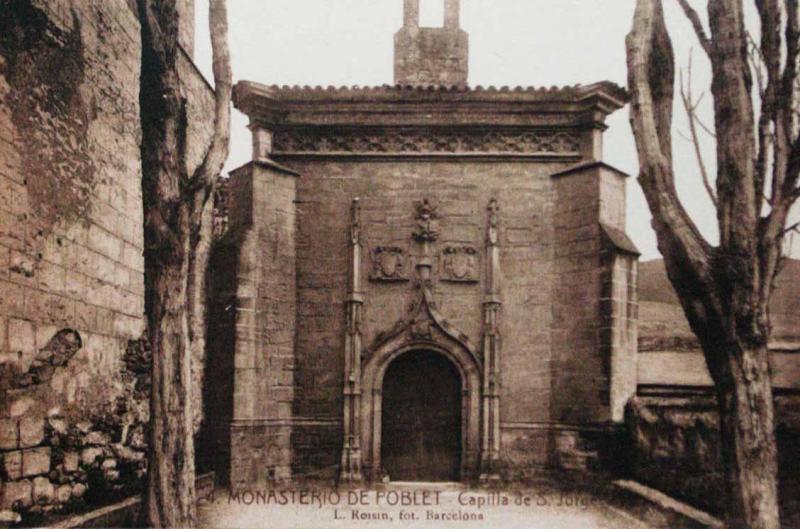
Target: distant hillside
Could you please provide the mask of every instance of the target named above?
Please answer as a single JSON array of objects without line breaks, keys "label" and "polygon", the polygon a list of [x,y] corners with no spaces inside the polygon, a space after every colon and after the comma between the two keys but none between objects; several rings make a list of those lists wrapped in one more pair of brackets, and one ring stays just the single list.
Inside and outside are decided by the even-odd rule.
[{"label": "distant hillside", "polygon": [[[666,274],[663,261],[663,260],[642,261],[639,265],[639,295],[640,309],[639,318],[640,350],[688,350],[697,349],[697,342],[689,327],[672,286]],[[800,260],[787,260],[777,280],[775,293],[773,295],[771,314],[773,329],[772,341],[800,341]]]}]

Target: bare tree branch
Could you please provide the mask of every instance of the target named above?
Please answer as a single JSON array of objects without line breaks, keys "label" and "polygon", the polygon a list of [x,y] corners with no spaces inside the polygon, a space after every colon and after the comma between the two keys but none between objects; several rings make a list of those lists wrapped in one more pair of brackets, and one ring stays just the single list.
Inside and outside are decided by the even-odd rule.
[{"label": "bare tree branch", "polygon": [[[771,15],[766,11],[773,5],[765,0],[761,0],[756,3],[762,19],[762,25],[767,24],[773,47],[772,53],[777,54],[768,63],[779,72],[771,74],[777,77],[773,93],[766,95],[773,97],[770,117],[774,130],[773,153],[774,158],[772,179],[771,202],[772,209],[764,220],[761,232],[761,246],[767,248],[772,248],[770,255],[771,259],[762,261],[766,274],[777,270],[777,261],[780,257],[780,248],[787,232],[784,227],[793,204],[799,199],[796,191],[800,166],[800,139],[797,132],[797,101],[798,55],[800,55],[800,25],[797,0],[787,0],[784,4],[786,8],[785,30],[781,31],[780,15]],[[781,56],[781,32],[785,39],[785,51],[786,55],[782,72],[780,72]],[[762,34],[762,41],[767,39]]]},{"label": "bare tree branch", "polygon": [[[695,112],[695,121],[698,126],[707,134],[712,138],[716,138],[716,133],[711,130]],[[700,99],[694,103],[699,104]],[[702,94],[701,97],[702,99]]]},{"label": "bare tree branch", "polygon": [[229,153],[232,86],[232,74],[228,38],[228,28],[226,0],[209,0],[209,26],[212,48],[212,68],[215,86],[215,102],[214,129],[211,142],[202,161],[195,170],[190,180],[194,191],[193,221],[191,239],[194,251],[189,268],[189,282],[187,290],[187,306],[189,321],[189,334],[192,353],[192,371],[196,406],[193,420],[195,432],[199,429],[202,419],[202,394],[206,341],[206,298],[207,272],[213,238],[213,217],[214,197],[219,184],[220,174]]},{"label": "bare tree branch", "polygon": [[720,245],[729,259],[741,259],[750,254],[749,246],[754,240],[759,209],[762,199],[755,185],[756,138],[752,94],[752,76],[748,60],[742,0],[709,0],[709,17],[713,43],[712,64],[712,93],[714,101],[715,130],[717,134],[717,193],[719,204],[717,214],[720,237]]},{"label": "bare tree branch", "polygon": [[214,130],[211,143],[201,163],[196,169],[190,178],[190,182],[202,186],[211,186],[217,179],[227,158],[230,138],[230,112],[232,92],[232,73],[230,63],[230,54],[227,41],[228,27],[226,0],[209,0],[209,25],[212,48],[212,67],[215,86],[215,103]]},{"label": "bare tree branch", "polygon": [[781,93],[782,100],[784,107],[784,128],[792,146],[788,155],[788,166],[784,184],[783,194],[790,207],[798,199],[793,195],[800,176],[800,135],[798,135],[798,91],[798,73],[800,53],[800,14],[797,0],[786,0],[786,28],[785,32],[786,48],[786,56]]},{"label": "bare tree branch", "polygon": [[[749,63],[756,79],[760,99],[762,103],[758,126],[758,150],[755,165],[755,185],[757,195],[762,196],[767,203],[772,204],[772,197],[766,196],[765,191],[770,155],[774,139],[773,136],[770,115],[766,110],[766,97],[767,84],[763,56],[759,46],[748,31],[747,35]],[[759,207],[759,216],[763,207],[763,202]]]},{"label": "bare tree branch", "polygon": [[[755,0],[761,24],[761,36],[758,56],[762,63],[766,74],[765,85],[761,99],[761,114],[758,121],[759,139],[759,150],[756,160],[757,179],[756,180],[757,190],[763,191],[767,177],[767,160],[772,154],[772,179],[769,202],[773,207],[769,217],[775,216],[774,207],[781,199],[788,155],[785,125],[783,117],[785,110],[782,91],[781,57],[782,40],[781,31],[781,11],[780,0]],[[769,236],[775,236],[775,230],[768,228],[765,232],[771,232]]]},{"label": "bare tree branch", "polygon": [[702,22],[696,10],[691,7],[687,0],[677,0],[693,27],[699,41],[702,47],[709,56],[711,53],[711,42],[707,35]]},{"label": "bare tree branch", "polygon": [[680,80],[680,93],[683,105],[688,118],[691,137],[690,141],[693,144],[696,157],[704,186],[710,199],[715,207],[718,205],[716,193],[711,183],[703,156],[697,132],[696,121],[697,121],[696,112],[697,107],[700,101],[693,101],[692,92],[692,74],[693,64],[691,50],[690,53],[687,73],[688,81],[687,86],[684,86],[683,74],[681,71]]},{"label": "bare tree branch", "polygon": [[749,32],[746,33],[748,48],[748,56],[752,70],[756,78],[760,97],[763,98],[766,87],[763,56],[762,55],[758,44]]},{"label": "bare tree branch", "polygon": [[665,257],[669,256],[686,268],[696,277],[702,277],[707,273],[710,247],[686,212],[677,196],[672,165],[671,129],[674,94],[674,58],[671,43],[667,34],[660,2],[652,0],[644,0],[637,3],[633,29],[626,39],[629,67],[629,86],[632,96],[631,110],[634,135],[640,155],[641,170],[639,179],[654,217],[654,227],[658,235],[659,247]]},{"label": "bare tree branch", "polygon": [[798,222],[786,228],[783,232],[784,235],[788,234],[792,232],[800,233],[800,222]]}]

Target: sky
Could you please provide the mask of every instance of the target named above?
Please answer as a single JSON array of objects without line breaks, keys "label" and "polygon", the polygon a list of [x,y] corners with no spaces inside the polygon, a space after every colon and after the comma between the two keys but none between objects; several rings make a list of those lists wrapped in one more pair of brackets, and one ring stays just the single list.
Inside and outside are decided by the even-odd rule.
[{"label": "sky", "polygon": [[[234,79],[281,85],[380,85],[393,83],[393,35],[402,25],[402,0],[228,0],[229,34]],[[542,86],[587,84],[606,79],[626,86],[625,36],[631,28],[635,0],[462,0],[462,26],[470,35],[469,83],[473,86]],[[604,161],[633,176],[628,182],[627,231],[647,261],[659,256],[647,206],[637,181],[638,161],[626,107],[609,117],[604,144]],[[683,136],[688,135],[688,121],[676,97],[674,156],[678,193],[704,236],[713,244],[718,240],[715,211],[703,187],[692,144]],[[713,124],[710,93],[710,67],[690,26],[674,0],[665,0],[665,11],[678,65],[686,70],[692,55],[692,87],[696,98],[703,94],[698,113],[707,124]],[[251,143],[246,117],[234,110],[229,170],[250,161]],[[207,29],[207,0],[197,0],[195,62],[210,79],[211,55]],[[443,0],[421,0],[421,25],[441,25]],[[713,137],[702,133],[701,144],[710,175],[715,173]],[[800,236],[792,244],[791,255],[800,259]],[[702,14],[705,1],[693,0],[694,4]],[[757,19],[751,7],[748,20],[755,24]]]}]

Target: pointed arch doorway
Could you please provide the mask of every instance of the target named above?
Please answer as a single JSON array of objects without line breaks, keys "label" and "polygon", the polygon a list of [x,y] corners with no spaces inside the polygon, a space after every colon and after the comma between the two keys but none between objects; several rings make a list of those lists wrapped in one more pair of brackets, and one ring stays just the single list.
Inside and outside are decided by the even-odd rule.
[{"label": "pointed arch doorway", "polygon": [[[413,356],[409,356],[409,363],[418,369],[408,369],[412,374],[405,378],[386,373],[396,360],[416,351],[428,351],[428,355],[438,355],[449,363],[447,374],[438,378],[452,381],[457,380],[458,398],[456,406],[447,406],[451,412],[455,408],[460,410],[460,423],[456,430],[460,438],[460,464],[456,480],[466,482],[478,477],[481,431],[481,412],[480,363],[469,343],[447,338],[435,330],[430,338],[407,340],[404,332],[398,333],[367,355],[361,378],[362,382],[361,400],[357,419],[360,425],[359,440],[359,455],[363,463],[364,473],[368,480],[379,481],[384,477],[383,471],[386,467],[382,460],[383,437],[385,384],[390,380],[411,382],[408,388],[417,388],[421,385],[433,386],[413,373],[425,372],[419,356],[415,362]],[[389,478],[398,481],[402,479],[403,470],[399,476],[395,469],[395,475],[389,474]],[[389,400],[397,400],[397,393],[394,398],[390,389]],[[449,393],[451,397],[454,393],[451,383]],[[410,439],[409,435],[394,442]],[[390,409],[387,420],[394,415]],[[417,477],[411,480],[425,479]],[[455,369],[455,377],[451,369]]]},{"label": "pointed arch doorway", "polygon": [[381,419],[381,458],[383,470],[392,481],[457,481],[461,479],[463,439],[463,381],[457,366],[447,357],[431,349],[414,349],[398,357],[390,363],[385,373],[383,383],[383,401]]}]

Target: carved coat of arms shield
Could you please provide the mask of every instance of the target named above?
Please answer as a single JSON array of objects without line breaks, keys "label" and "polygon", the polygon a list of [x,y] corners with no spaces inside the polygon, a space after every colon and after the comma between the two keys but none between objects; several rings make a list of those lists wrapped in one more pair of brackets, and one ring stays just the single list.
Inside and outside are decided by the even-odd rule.
[{"label": "carved coat of arms shield", "polygon": [[462,247],[449,246],[443,252],[444,280],[459,282],[473,282],[477,281],[477,258],[477,252],[474,248],[466,246]]}]

